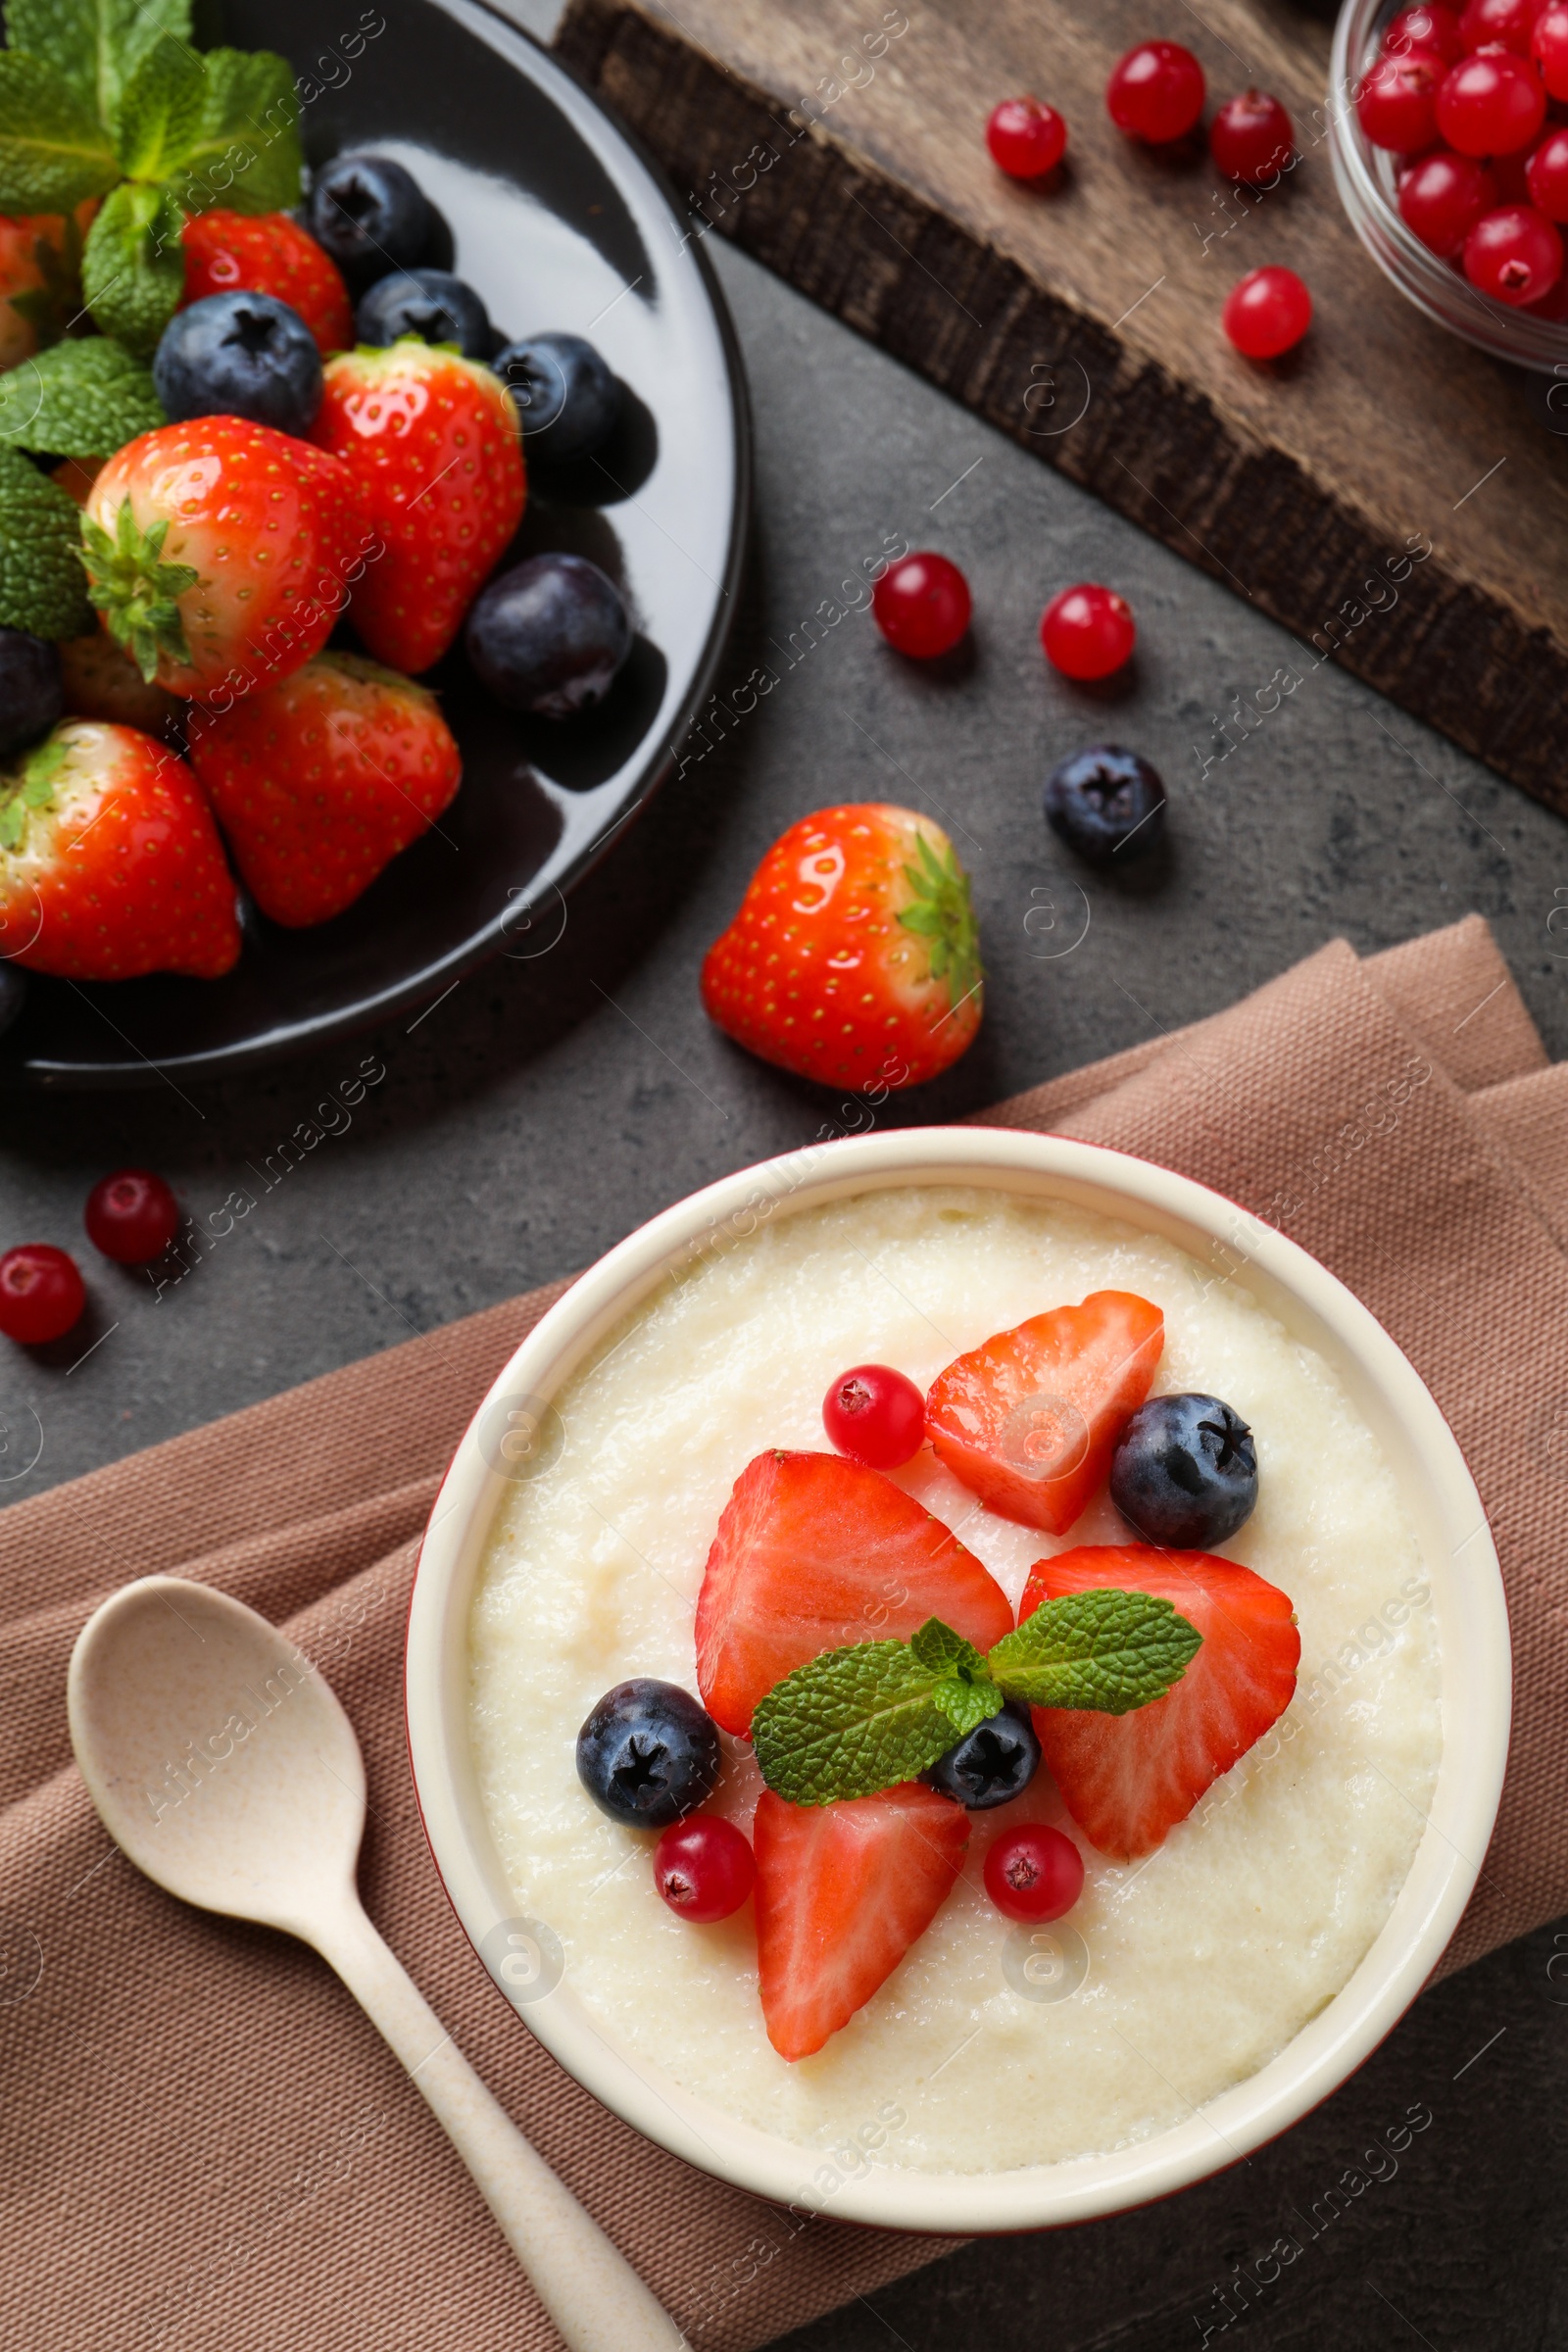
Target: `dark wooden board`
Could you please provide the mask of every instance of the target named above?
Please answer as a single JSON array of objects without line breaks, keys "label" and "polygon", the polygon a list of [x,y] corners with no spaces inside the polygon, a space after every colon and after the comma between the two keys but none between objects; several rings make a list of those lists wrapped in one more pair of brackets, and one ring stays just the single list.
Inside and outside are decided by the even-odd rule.
[{"label": "dark wooden board", "polygon": [[[650,147],[699,216],[822,305],[1541,800],[1568,814],[1568,759],[1560,749],[1568,691],[1568,442],[1554,434],[1544,382],[1494,363],[1425,320],[1375,270],[1339,208],[1324,135],[1329,28],[1284,0],[683,0],[677,15],[639,0],[571,0],[556,49]],[[1104,114],[1102,86],[1118,53],[1153,31],[1184,39],[1203,60],[1212,104],[1254,80],[1283,97],[1298,128],[1299,166],[1260,202],[1230,195],[1201,151],[1164,157],[1122,140]],[[1218,329],[1223,295],[1243,271],[1272,261],[1297,269],[1314,291],[1315,328],[1298,353],[1265,368],[1239,359]],[[1004,179],[984,153],[982,124],[998,97],[1031,88],[1060,107],[1072,129],[1061,184],[1034,191]]]}]

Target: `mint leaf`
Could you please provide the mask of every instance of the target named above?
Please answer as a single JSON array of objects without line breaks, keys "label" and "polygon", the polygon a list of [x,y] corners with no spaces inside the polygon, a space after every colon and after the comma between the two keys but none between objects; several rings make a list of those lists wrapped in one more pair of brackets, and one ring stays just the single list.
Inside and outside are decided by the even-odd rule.
[{"label": "mint leaf", "polygon": [[71,498],[14,449],[0,445],[0,626],[22,629],[42,638],[63,639],[90,633],[95,625],[87,600],[80,551],[78,512]]},{"label": "mint leaf", "polygon": [[302,110],[289,62],[274,53],[216,49],[203,58],[205,97],[201,119],[186,154],[169,175],[168,187],[187,215],[194,215],[219,206],[252,215],[286,210],[300,200],[304,160],[297,127]]},{"label": "mint leaf", "polygon": [[113,535],[84,514],[80,518],[80,540],[87,578],[87,592],[113,637],[135,661],[146,683],[154,682],[161,653],[176,662],[188,665],[191,657],[177,599],[199,582],[200,574],[193,566],[163,562],[163,548],[171,525],[166,517],[142,533],[127,496],[121,504]]},{"label": "mint leaf", "polygon": [[163,190],[123,181],[108,198],[93,222],[83,251],[83,287],[86,304],[99,330],[118,339],[137,358],[150,359],[184,291],[184,264],[180,236],[183,220],[177,205]]},{"label": "mint leaf", "polygon": [[17,447],[64,458],[107,458],[130,440],[168,422],[147,368],[107,336],[64,342],[0,375],[0,439]]},{"label": "mint leaf", "polygon": [[932,1616],[910,1638],[908,1645],[916,1660],[936,1671],[955,1671],[960,1674],[987,1674],[985,1656],[964,1638],[938,1618]]},{"label": "mint leaf", "polygon": [[1095,1589],[1050,1600],[993,1647],[986,1662],[992,1676],[1006,1695],[1037,1705],[1123,1714],[1162,1696],[1180,1678],[1201,1644],[1199,1633],[1166,1599],[1140,1592]]},{"label": "mint leaf", "polygon": [[983,1677],[971,1682],[943,1678],[933,1691],[933,1704],[946,1716],[950,1729],[950,1746],[1002,1711],[1005,1696],[995,1683]]},{"label": "mint leaf", "polygon": [[164,35],[157,41],[122,87],[111,119],[117,156],[126,176],[142,180],[162,180],[176,171],[195,147],[202,126],[208,98],[206,62],[185,44]]},{"label": "mint leaf", "polygon": [[793,1672],[771,1690],[756,1710],[752,1733],[758,1764],[768,1787],[790,1803],[808,1807],[868,1794],[914,1778],[955,1743],[953,1724],[932,1698],[942,1674],[920,1663],[906,1643],[890,1640],[829,1651]]},{"label": "mint leaf", "polygon": [[6,0],[7,36],[12,49],[47,61],[67,79],[99,121],[107,125],[113,119],[122,85],[165,33],[187,42],[191,36],[191,0]]},{"label": "mint leaf", "polygon": [[8,216],[68,212],[84,199],[112,187],[121,174],[104,130],[75,88],[47,61],[13,50],[0,51],[0,212]]}]

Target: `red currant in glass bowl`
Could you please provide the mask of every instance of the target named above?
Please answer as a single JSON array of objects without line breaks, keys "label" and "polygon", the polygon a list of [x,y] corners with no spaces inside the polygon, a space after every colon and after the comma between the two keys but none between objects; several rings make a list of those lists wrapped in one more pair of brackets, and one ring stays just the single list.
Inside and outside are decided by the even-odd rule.
[{"label": "red currant in glass bowl", "polygon": [[1169,40],[1154,39],[1138,44],[1118,61],[1106,85],[1106,106],[1113,122],[1128,137],[1162,146],[1185,136],[1200,122],[1206,88],[1200,64],[1188,49]]},{"label": "red currant in glass bowl", "polygon": [[1312,319],[1312,299],[1305,284],[1293,270],[1272,265],[1251,270],[1235,285],[1223,306],[1222,320],[1225,333],[1235,349],[1251,360],[1272,360],[1294,348],[1304,336]]},{"label": "red currant in glass bowl", "polygon": [[[1454,18],[1437,5],[1399,9],[1393,0],[1343,0],[1334,35],[1330,88],[1363,94],[1374,80],[1383,95],[1394,85],[1386,70],[1419,56],[1444,68],[1432,105],[1432,132],[1422,138],[1416,114],[1405,128],[1359,103],[1330,105],[1327,141],[1337,192],[1359,240],[1393,285],[1429,318],[1498,359],[1544,372],[1568,371],[1562,274],[1552,278],[1550,238],[1556,150],[1532,173],[1536,153],[1556,135],[1545,118],[1548,91],[1542,61],[1553,53],[1547,20],[1560,16],[1564,89],[1568,91],[1568,0],[1527,0],[1521,12],[1497,0]],[[1476,234],[1489,216],[1524,212],[1533,219],[1510,223]],[[1518,46],[1523,20],[1529,19],[1528,55]],[[1451,54],[1455,32],[1464,46],[1457,59]],[[1475,270],[1464,260],[1475,237]]]},{"label": "red currant in glass bowl", "polygon": [[1056,110],[1030,95],[1002,101],[989,118],[986,132],[987,145],[993,160],[1006,175],[1025,181],[1041,178],[1053,172],[1065,154],[1068,132],[1066,122]]},{"label": "red currant in glass bowl", "polygon": [[1568,128],[1560,128],[1549,133],[1529,159],[1526,177],[1529,199],[1548,220],[1558,222],[1568,221]]},{"label": "red currant in glass bowl", "polygon": [[894,564],[875,585],[872,596],[872,614],[884,639],[896,651],[913,660],[931,660],[951,652],[966,634],[971,616],[971,597],[964,575],[949,559],[929,551],[908,554]]},{"label": "red currant in glass bowl", "polygon": [[1095,583],[1079,583],[1062,590],[1045,610],[1040,626],[1041,642],[1049,662],[1063,675],[1080,682],[1093,682],[1111,675],[1130,660],[1136,641],[1136,626],[1130,606],[1116,591]]},{"label": "red currant in glass bowl", "polygon": [[86,1296],[80,1273],[68,1253],[50,1245],[38,1244],[17,1247],[0,1255],[0,1333],[22,1346],[41,1346],[60,1338],[73,1329],[85,1309]]},{"label": "red currant in glass bowl", "polygon": [[924,1441],[925,1397],[913,1382],[891,1366],[864,1363],[839,1376],[828,1390],[822,1405],[822,1419],[827,1436],[837,1451],[871,1468],[889,1472],[911,1460]]},{"label": "red currant in glass bowl", "polygon": [[1537,18],[1533,28],[1531,54],[1542,75],[1548,98],[1560,101],[1568,99],[1568,6],[1554,0]]},{"label": "red currant in glass bowl", "polygon": [[1435,51],[1412,50],[1377,60],[1363,80],[1356,95],[1356,110],[1360,126],[1373,145],[1404,156],[1429,146],[1436,134],[1437,97],[1449,69]]},{"label": "red currant in glass bowl", "polygon": [[126,1168],[102,1178],[89,1196],[83,1219],[88,1238],[100,1252],[114,1261],[133,1266],[146,1264],[161,1255],[177,1233],[180,1213],[173,1193],[162,1177],[144,1169]]},{"label": "red currant in glass bowl", "polygon": [[1255,186],[1272,185],[1290,165],[1294,149],[1294,131],[1288,112],[1278,98],[1252,88],[1223,103],[1209,126],[1209,152],[1220,172],[1239,184]]}]

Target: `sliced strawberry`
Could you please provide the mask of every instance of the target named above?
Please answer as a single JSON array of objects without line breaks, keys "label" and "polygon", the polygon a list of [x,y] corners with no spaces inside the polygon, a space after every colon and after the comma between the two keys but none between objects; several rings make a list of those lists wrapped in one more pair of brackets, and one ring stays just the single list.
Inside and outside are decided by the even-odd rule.
[{"label": "sliced strawberry", "polygon": [[1170,1551],[1133,1544],[1078,1547],[1034,1565],[1022,1599],[1020,1623],[1046,1600],[1099,1587],[1145,1592],[1167,1598],[1202,1637],[1202,1645],[1179,1683],[1163,1697],[1120,1717],[1086,1711],[1037,1708],[1033,1712],[1044,1754],[1069,1811],[1098,1849],[1125,1861],[1152,1851],[1206,1791],[1275,1722],[1294,1694],[1300,1644],[1290,1597],[1246,1567],[1206,1553]]},{"label": "sliced strawberry", "polygon": [[1149,1393],[1164,1343],[1162,1311],[1132,1293],[1095,1292],[1079,1305],[1053,1309],[991,1338],[948,1366],[933,1385],[927,1400],[927,1434],[940,1460],[989,1507],[1011,1519],[1060,1535],[1070,1527],[1106,1476],[1117,1436]]},{"label": "sliced strawberry", "polygon": [[753,1460],[736,1483],[710,1547],[696,1614],[697,1672],[704,1704],[723,1729],[746,1736],[758,1701],[785,1675],[828,1649],[873,1640],[906,1638],[935,1614],[985,1651],[1011,1630],[1011,1610],[999,1585],[946,1526],[879,1472],[836,1455],[769,1450]]},{"label": "sliced strawberry", "polygon": [[782,2057],[794,2061],[815,2052],[876,1992],[931,1922],[960,1873],[970,1829],[964,1810],[915,1782],[871,1796],[809,1808],[793,1807],[768,1789],[759,1801],[753,1834],[757,1872],[755,1891],[760,1995],[769,2040]]}]

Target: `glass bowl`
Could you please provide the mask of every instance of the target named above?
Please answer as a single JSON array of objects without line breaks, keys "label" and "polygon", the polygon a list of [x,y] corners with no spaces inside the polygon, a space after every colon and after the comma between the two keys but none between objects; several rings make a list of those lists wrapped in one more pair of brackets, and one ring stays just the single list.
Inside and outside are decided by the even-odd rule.
[{"label": "glass bowl", "polygon": [[1510,308],[1477,292],[1456,269],[1422,244],[1400,218],[1396,205],[1396,174],[1400,159],[1366,140],[1354,105],[1354,90],[1378,52],[1381,27],[1397,12],[1402,0],[1346,0],[1337,22],[1332,54],[1328,137],[1335,182],[1349,221],[1373,260],[1407,299],[1437,323],[1496,358],[1545,374],[1568,373],[1568,322]]}]

